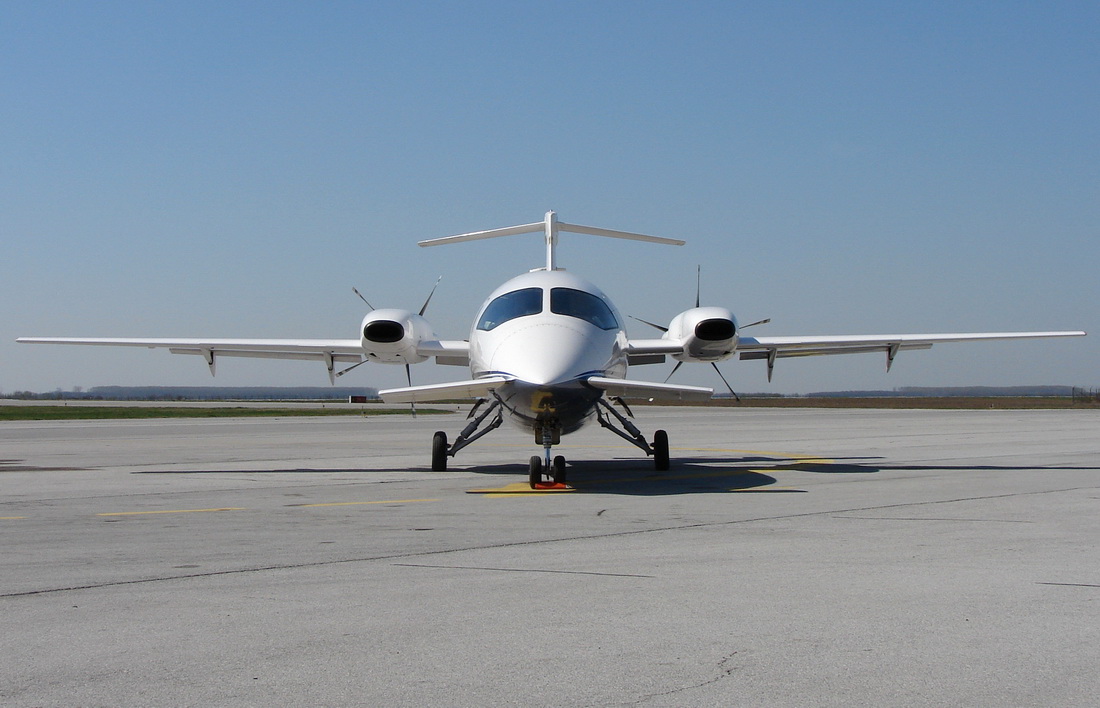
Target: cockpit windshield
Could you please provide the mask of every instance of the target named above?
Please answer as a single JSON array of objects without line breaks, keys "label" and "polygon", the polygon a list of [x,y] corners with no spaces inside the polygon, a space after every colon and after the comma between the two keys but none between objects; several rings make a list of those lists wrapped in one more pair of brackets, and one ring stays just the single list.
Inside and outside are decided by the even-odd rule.
[{"label": "cockpit windshield", "polygon": [[503,294],[492,301],[485,309],[477,325],[478,330],[489,331],[504,323],[516,318],[541,313],[543,293],[541,288],[534,287],[514,291]]},{"label": "cockpit windshield", "polygon": [[604,330],[618,329],[620,325],[615,315],[607,303],[597,296],[591,293],[579,290],[559,287],[551,289],[550,308],[553,313],[575,317],[586,321]]}]

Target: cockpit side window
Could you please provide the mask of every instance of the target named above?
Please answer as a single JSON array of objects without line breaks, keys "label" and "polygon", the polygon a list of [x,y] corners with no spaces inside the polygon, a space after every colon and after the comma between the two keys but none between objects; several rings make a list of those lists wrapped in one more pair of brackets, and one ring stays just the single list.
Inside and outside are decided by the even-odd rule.
[{"label": "cockpit side window", "polygon": [[477,325],[478,330],[489,331],[504,323],[516,318],[530,315],[539,314],[542,310],[542,289],[536,287],[518,290],[506,293],[493,300],[485,309]]},{"label": "cockpit side window", "polygon": [[551,301],[550,308],[553,313],[575,317],[586,321],[604,330],[618,329],[620,325],[615,315],[607,303],[597,296],[588,292],[567,288],[552,288],[551,293]]}]

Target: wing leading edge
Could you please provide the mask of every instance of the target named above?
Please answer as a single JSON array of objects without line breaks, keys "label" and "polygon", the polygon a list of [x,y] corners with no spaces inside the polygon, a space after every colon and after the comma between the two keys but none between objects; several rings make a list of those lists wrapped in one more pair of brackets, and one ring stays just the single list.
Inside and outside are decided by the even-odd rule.
[{"label": "wing leading edge", "polygon": [[[217,358],[222,356],[273,359],[312,360],[324,362],[332,382],[337,374],[334,367],[335,362],[356,364],[363,363],[367,354],[358,339],[238,339],[216,338],[84,338],[62,337],[22,337],[15,340],[20,343],[167,348],[171,353],[203,356],[213,375]],[[435,356],[440,364],[465,364],[468,360],[468,343],[463,341],[434,341],[420,342],[417,350],[426,356]]]},{"label": "wing leading edge", "polygon": [[[737,353],[740,360],[764,359],[768,364],[768,377],[771,381],[775,360],[780,358],[863,353],[870,352],[884,352],[887,358],[886,363],[889,370],[898,352],[906,350],[927,349],[941,343],[1072,337],[1085,336],[1085,331],[1039,331],[1031,332],[942,333],[932,334],[844,335],[819,336],[741,337],[738,342]],[[656,343],[668,340],[649,340]]]}]

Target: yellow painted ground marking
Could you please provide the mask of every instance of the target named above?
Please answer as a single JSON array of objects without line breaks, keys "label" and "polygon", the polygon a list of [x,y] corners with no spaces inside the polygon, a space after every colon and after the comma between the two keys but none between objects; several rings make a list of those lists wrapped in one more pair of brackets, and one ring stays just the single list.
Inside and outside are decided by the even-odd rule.
[{"label": "yellow painted ground marking", "polygon": [[243,508],[211,508],[207,509],[168,510],[120,512],[98,513],[97,516],[113,516],[136,515],[171,514],[182,513],[191,513],[214,512],[241,510],[246,510]]},{"label": "yellow painted ground marking", "polygon": [[27,517],[19,516],[9,516],[7,517],[0,517],[0,520],[19,520],[24,519]]},{"label": "yellow painted ground marking", "polygon": [[319,503],[292,505],[298,507],[323,507],[342,506],[361,505],[384,504],[410,503],[425,502],[436,502],[440,499],[400,499],[398,500],[385,500],[367,501],[345,502]]},{"label": "yellow painted ground marking", "polygon": [[521,496],[538,496],[546,494],[559,494],[577,491],[571,487],[564,489],[554,489],[532,490],[528,482],[516,482],[496,488],[472,489],[467,491],[467,493],[474,494],[483,494],[487,496],[506,496],[510,497]]}]

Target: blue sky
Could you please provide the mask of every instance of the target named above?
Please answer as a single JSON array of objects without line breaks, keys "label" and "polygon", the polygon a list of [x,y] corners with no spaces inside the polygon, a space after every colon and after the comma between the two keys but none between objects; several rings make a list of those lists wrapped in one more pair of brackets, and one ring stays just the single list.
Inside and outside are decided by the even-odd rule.
[{"label": "blue sky", "polygon": [[[571,2],[543,3],[7,2],[0,4],[0,299],[0,391],[117,384],[211,384],[203,363],[164,352],[15,345],[16,336],[356,337],[363,310],[353,284],[378,305],[418,308],[438,275],[444,277],[428,315],[442,337],[463,338],[483,297],[506,278],[543,263],[537,235],[419,250],[416,240],[539,220],[551,208],[565,221],[687,239],[681,248],[564,235],[560,263],[599,284],[626,313],[664,322],[693,303],[696,265],[703,264],[703,303],[728,306],[745,322],[771,316],[761,335],[1085,329],[1094,335],[1083,340],[950,345],[900,356],[889,376],[877,354],[780,362],[771,385],[760,362],[729,362],[722,369],[738,390],[788,392],[923,385],[1100,384],[1097,268],[1100,245],[1100,7],[1092,2],[901,3]],[[312,385],[328,381],[315,362],[221,361],[215,382],[227,385]],[[401,367],[363,366],[341,383],[384,386],[404,382]],[[454,379],[462,370],[424,365],[413,371],[418,383]],[[703,365],[676,374],[679,382],[721,385]],[[633,378],[663,380],[669,366],[632,369]]]}]

